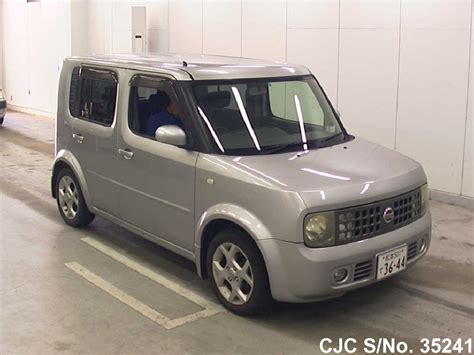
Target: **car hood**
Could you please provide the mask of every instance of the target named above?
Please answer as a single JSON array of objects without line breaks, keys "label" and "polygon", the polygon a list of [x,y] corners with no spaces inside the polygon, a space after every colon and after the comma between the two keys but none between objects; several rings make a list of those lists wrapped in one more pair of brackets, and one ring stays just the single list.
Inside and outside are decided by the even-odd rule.
[{"label": "car hood", "polygon": [[296,152],[259,156],[225,157],[226,163],[233,166],[237,169],[246,172],[245,177],[254,176],[256,184],[260,179],[275,188],[298,193],[308,209],[312,211],[346,207],[371,202],[398,195],[416,188],[426,182],[426,177],[422,168],[417,162],[397,152],[379,145],[360,138],[356,138],[349,142],[329,147],[297,153]]}]

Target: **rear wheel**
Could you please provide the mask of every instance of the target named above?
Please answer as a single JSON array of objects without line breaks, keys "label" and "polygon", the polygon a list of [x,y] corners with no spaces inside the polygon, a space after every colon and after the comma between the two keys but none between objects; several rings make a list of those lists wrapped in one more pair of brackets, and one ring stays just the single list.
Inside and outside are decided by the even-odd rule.
[{"label": "rear wheel", "polygon": [[90,212],[87,207],[79,184],[75,175],[68,167],[60,171],[57,177],[56,184],[56,196],[58,208],[63,219],[67,224],[76,227],[83,227],[91,223],[96,216]]},{"label": "rear wheel", "polygon": [[250,315],[258,313],[262,311],[272,303],[267,273],[264,261],[259,251],[253,242],[244,232],[237,230],[229,229],[218,233],[215,238],[211,241],[208,251],[207,260],[207,270],[212,289],[222,304],[228,309],[235,313],[242,315]]},{"label": "rear wheel", "polygon": [[2,125],[4,121],[4,116],[2,117],[0,117],[0,125]]}]

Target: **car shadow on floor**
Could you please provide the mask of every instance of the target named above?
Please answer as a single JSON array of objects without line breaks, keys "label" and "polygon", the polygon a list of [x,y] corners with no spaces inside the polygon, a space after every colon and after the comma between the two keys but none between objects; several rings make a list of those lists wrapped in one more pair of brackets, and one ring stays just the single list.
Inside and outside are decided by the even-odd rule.
[{"label": "car shadow on floor", "polygon": [[[87,230],[87,234],[111,245],[115,248],[124,251],[130,257],[163,273],[187,286],[191,286],[210,299],[217,301],[208,284],[207,280],[203,280],[198,277],[194,263],[137,235],[101,218],[97,218]],[[361,310],[368,307],[372,307],[377,300],[383,299],[393,291],[397,276],[396,277],[362,289],[351,292],[341,297],[319,302],[295,304],[276,302],[261,314],[250,319],[263,325],[281,326],[285,328],[291,327],[291,323],[300,323],[306,319],[314,325],[315,318],[328,321],[332,318],[351,313],[354,309]]]},{"label": "car shadow on floor", "polygon": [[[225,324],[248,323],[251,330],[256,326],[287,335],[299,340],[316,344],[321,338],[328,337],[334,339],[342,337],[353,337],[361,340],[368,337],[377,338],[389,338],[395,335],[410,342],[416,341],[417,337],[437,334],[440,324],[447,324],[452,328],[449,332],[459,334],[469,334],[467,326],[474,315],[473,309],[450,302],[438,295],[429,294],[412,287],[423,283],[437,275],[427,268],[430,264],[426,257],[418,263],[400,274],[366,287],[346,293],[341,297],[319,302],[296,304],[276,302],[258,316],[243,318],[228,312],[213,317],[225,317]],[[203,280],[198,277],[194,263],[129,231],[102,218],[97,218],[90,227],[84,229],[79,238],[86,236],[98,239],[145,266],[217,303],[216,299],[207,280]]]}]

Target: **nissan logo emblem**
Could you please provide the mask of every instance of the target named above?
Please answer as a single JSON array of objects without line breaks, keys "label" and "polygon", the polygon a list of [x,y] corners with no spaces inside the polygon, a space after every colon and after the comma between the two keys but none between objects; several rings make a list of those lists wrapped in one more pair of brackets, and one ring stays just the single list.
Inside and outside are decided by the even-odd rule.
[{"label": "nissan logo emblem", "polygon": [[394,216],[394,212],[392,208],[390,207],[386,207],[383,213],[383,218],[386,223],[390,223],[393,220]]}]

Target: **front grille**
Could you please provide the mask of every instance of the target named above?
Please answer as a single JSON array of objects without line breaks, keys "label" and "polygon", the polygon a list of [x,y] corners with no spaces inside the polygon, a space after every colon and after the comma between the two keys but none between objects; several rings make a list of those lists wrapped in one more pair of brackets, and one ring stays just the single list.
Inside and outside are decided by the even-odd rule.
[{"label": "front grille", "polygon": [[400,228],[408,224],[421,217],[421,196],[420,189],[417,189],[399,196],[369,204],[338,210],[336,212],[336,230],[337,244],[344,244],[377,236]]},{"label": "front grille", "polygon": [[354,269],[354,273],[353,280],[354,282],[362,280],[371,277],[373,268],[373,262],[374,261],[370,260],[368,261],[362,262],[355,265]]},{"label": "front grille", "polygon": [[406,224],[405,222],[412,220],[415,217],[420,215],[421,209],[421,194],[419,190],[412,193],[402,196],[394,201],[393,206],[394,213],[394,217],[393,224],[396,225],[402,224]]}]

